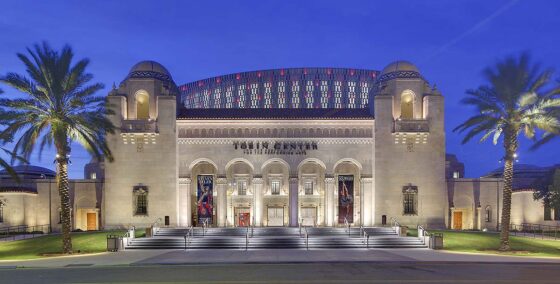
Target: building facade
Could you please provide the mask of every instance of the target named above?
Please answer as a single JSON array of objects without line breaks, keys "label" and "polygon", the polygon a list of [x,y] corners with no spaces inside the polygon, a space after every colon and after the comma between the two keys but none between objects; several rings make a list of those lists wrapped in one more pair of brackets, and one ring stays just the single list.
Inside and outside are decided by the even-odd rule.
[{"label": "building facade", "polygon": [[[177,86],[168,70],[157,62],[144,61],[135,65],[121,83],[110,92],[107,101],[114,114],[109,117],[118,130],[106,138],[116,161],[109,163],[93,161],[85,167],[85,179],[71,181],[74,228],[84,230],[111,229],[132,226],[147,227],[157,222],[162,225],[183,227],[205,225],[222,227],[243,226],[378,226],[390,224],[393,219],[410,226],[421,224],[431,228],[490,229],[496,228],[501,197],[501,177],[493,176],[465,180],[463,166],[454,156],[445,154],[444,98],[436,88],[432,87],[413,64],[403,61],[392,62],[381,71],[337,68],[291,68],[238,73],[210,78]],[[0,186],[0,226],[51,224],[54,231],[59,230],[59,198],[54,185],[43,177],[26,176],[23,181],[29,185],[14,185],[6,178]],[[533,212],[546,212],[540,202],[532,200],[531,187],[524,190],[531,194],[514,193],[513,218],[519,221],[544,222],[547,217]],[[53,172],[44,175],[53,178]]]}]

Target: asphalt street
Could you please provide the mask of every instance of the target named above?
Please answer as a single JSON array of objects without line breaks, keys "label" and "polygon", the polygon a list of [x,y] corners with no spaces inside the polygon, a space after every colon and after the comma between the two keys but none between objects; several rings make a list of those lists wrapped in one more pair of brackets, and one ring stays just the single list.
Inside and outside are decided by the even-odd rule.
[{"label": "asphalt street", "polygon": [[313,263],[283,263],[192,265],[141,265],[119,266],[70,266],[61,268],[17,268],[3,267],[0,271],[0,283],[177,283],[534,283],[560,283],[560,264],[548,263],[487,263],[465,262],[409,262],[349,262],[339,263],[335,262]]}]

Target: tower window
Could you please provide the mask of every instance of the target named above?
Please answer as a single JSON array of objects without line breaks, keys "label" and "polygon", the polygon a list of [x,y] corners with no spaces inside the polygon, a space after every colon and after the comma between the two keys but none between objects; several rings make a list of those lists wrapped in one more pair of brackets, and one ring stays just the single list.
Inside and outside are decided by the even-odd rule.
[{"label": "tower window", "polygon": [[305,195],[313,195],[313,182],[306,182],[305,181],[304,186]]},{"label": "tower window", "polygon": [[96,179],[96,173],[94,172],[92,172],[90,176],[91,179]]},{"label": "tower window", "polygon": [[418,213],[417,208],[418,190],[419,189],[415,186],[410,185],[408,186],[403,187],[403,205],[404,209],[403,211],[404,215],[417,215]]},{"label": "tower window", "polygon": [[247,181],[238,181],[237,183],[238,195],[246,195],[247,193]]},{"label": "tower window", "polygon": [[272,181],[271,184],[271,194],[274,195],[279,195],[280,193],[280,181]]},{"label": "tower window", "polygon": [[407,90],[402,93],[401,98],[401,119],[413,119],[413,108],[414,94],[411,90]]},{"label": "tower window", "polygon": [[134,204],[134,215],[148,215],[148,188],[145,186],[135,186],[133,190]]},{"label": "tower window", "polygon": [[137,119],[148,119],[150,118],[149,111],[149,94],[145,91],[142,90],[137,92],[135,97],[136,99],[136,115]]}]

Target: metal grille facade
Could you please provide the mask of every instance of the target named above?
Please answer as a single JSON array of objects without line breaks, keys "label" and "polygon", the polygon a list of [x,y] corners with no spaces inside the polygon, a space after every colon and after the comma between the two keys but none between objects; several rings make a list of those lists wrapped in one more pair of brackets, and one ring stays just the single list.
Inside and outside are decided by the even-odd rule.
[{"label": "metal grille facade", "polygon": [[253,108],[257,109],[268,108],[309,109],[318,108],[341,109],[372,108],[374,89],[379,72],[375,70],[331,68],[289,68],[257,71],[231,74],[193,82],[179,86],[182,107],[189,109],[232,109]]}]

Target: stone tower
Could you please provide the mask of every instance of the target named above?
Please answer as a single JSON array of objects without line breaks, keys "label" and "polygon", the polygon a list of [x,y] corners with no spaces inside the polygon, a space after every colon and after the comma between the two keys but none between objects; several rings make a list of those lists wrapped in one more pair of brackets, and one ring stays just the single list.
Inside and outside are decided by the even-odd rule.
[{"label": "stone tower", "polygon": [[375,96],[374,113],[375,117],[374,128],[374,183],[375,187],[374,212],[375,224],[389,223],[392,217],[403,225],[414,226],[418,224],[427,225],[431,228],[444,227],[447,209],[445,175],[444,99],[435,88],[431,88],[413,64],[405,61],[398,61],[388,65],[378,77],[378,88]]},{"label": "stone tower", "polygon": [[113,163],[105,162],[104,225],[106,229],[133,225],[146,227],[158,220],[162,225],[167,222],[171,225],[176,225],[178,221],[177,198],[177,163],[176,106],[177,88],[169,72],[159,63],[152,61],[142,61],[132,67],[128,75],[118,88],[113,88],[108,97],[109,108],[115,112],[109,117],[117,129],[114,134],[108,135],[108,142],[115,159]]}]

